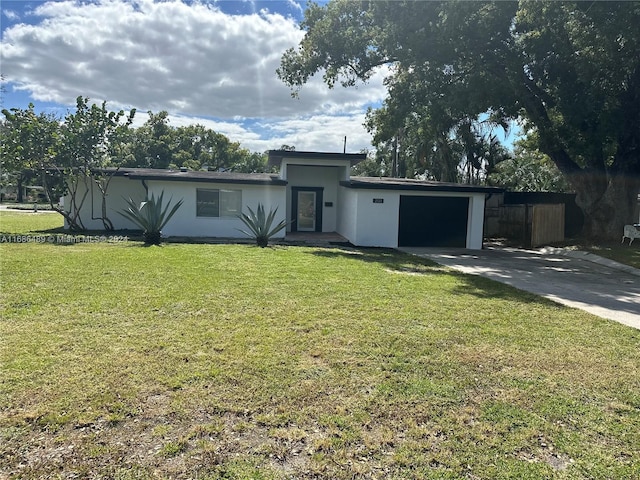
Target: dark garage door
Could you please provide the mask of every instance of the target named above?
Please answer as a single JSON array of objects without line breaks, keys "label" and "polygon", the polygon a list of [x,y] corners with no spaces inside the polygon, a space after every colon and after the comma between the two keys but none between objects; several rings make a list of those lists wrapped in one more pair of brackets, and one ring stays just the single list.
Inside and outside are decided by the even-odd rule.
[{"label": "dark garage door", "polygon": [[467,227],[469,199],[465,197],[442,197],[404,196],[400,195],[399,227],[399,246],[452,247],[466,247]]}]

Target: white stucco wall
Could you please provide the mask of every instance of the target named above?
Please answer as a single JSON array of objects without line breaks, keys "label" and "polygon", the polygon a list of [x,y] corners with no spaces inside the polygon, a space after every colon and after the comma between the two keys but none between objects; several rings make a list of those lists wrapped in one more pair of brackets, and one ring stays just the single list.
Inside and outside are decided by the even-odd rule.
[{"label": "white stucco wall", "polygon": [[[445,192],[425,192],[355,189],[341,187],[341,210],[338,232],[352,243],[359,246],[398,248],[399,211],[401,195],[452,197],[469,197],[466,248],[473,249],[482,249],[485,193]],[[374,203],[374,199],[382,200],[382,203]]]},{"label": "white stucco wall", "polygon": [[355,190],[340,186],[338,189],[338,202],[337,223],[336,232],[338,233],[355,245],[356,244],[357,224],[357,202],[358,198]]},{"label": "white stucco wall", "polygon": [[[200,182],[183,182],[151,180],[147,181],[149,188],[149,196],[153,192],[157,197],[163,190],[165,201],[172,197],[175,202],[183,198],[183,204],[162,231],[167,236],[242,238],[247,237],[237,229],[246,229],[242,221],[234,217],[196,217],[196,189],[242,190],[242,211],[248,213],[247,206],[255,211],[259,203],[263,205],[267,213],[272,209],[278,208],[274,224],[285,218],[286,212],[286,199],[285,186],[236,184]],[[283,238],[285,234],[284,230],[275,235],[275,238]]]},{"label": "white stucco wall", "polygon": [[469,213],[467,239],[467,243],[466,248],[471,249],[482,249],[482,245],[484,233],[484,218],[485,198],[485,194],[481,193],[477,193],[470,196],[469,205]]},{"label": "white stucco wall", "polygon": [[[287,164],[285,168],[287,185],[258,185],[235,183],[194,182],[161,180],[146,180],[150,195],[165,192],[165,200],[172,198],[174,202],[183,199],[183,205],[162,232],[168,236],[237,238],[246,237],[237,229],[243,229],[244,225],[237,217],[196,217],[196,189],[242,190],[242,211],[249,206],[255,209],[260,202],[267,211],[278,208],[277,221],[291,218],[291,187],[323,187],[323,220],[322,231],[339,233],[355,245],[364,246],[397,248],[398,242],[400,195],[414,196],[469,197],[466,248],[473,249],[482,249],[485,197],[485,193],[459,192],[426,192],[401,190],[347,188],[338,184],[349,173],[345,165],[305,165]],[[135,225],[117,213],[126,207],[125,199],[130,197],[140,203],[145,197],[145,189],[141,180],[132,180],[126,177],[114,177],[110,183],[107,199],[107,214],[116,229],[138,229]],[[86,228],[101,231],[104,227],[101,219],[101,194],[97,187],[89,182],[89,191],[83,205],[81,217]],[[71,199],[67,196],[63,201],[69,207]],[[81,198],[84,191],[82,186],[76,198]],[[276,237],[282,238],[286,234],[282,230]],[[326,202],[333,203],[331,207],[324,206]]]},{"label": "white stucco wall", "polygon": [[[292,187],[323,187],[323,197],[322,232],[334,232],[337,228],[338,211],[341,207],[338,201],[338,192],[339,182],[344,175],[344,167],[307,166],[293,165],[288,165],[286,172],[288,184],[287,189],[287,212],[291,212],[291,201],[292,197],[291,192]],[[330,207],[325,206],[326,201],[334,205]]]},{"label": "white stucco wall", "polygon": [[[131,198],[138,203],[145,198],[145,190],[141,182],[122,177],[112,177],[107,190],[107,217],[113,223],[115,230],[126,229],[138,229],[138,227],[118,213],[127,207],[126,199]],[[92,181],[88,179],[88,193],[82,205],[80,217],[85,228],[92,230],[104,230],[104,225],[101,219],[102,213],[102,196],[100,190]],[[76,200],[79,204],[86,189],[84,183],[80,182],[76,196]],[[64,208],[68,211],[71,205],[71,197],[67,194],[64,198]],[[65,229],[69,226],[65,223]]]},{"label": "white stucco wall", "polygon": [[[396,248],[398,243],[399,201],[400,195],[398,191],[380,190],[364,190],[356,189],[357,201],[356,241],[351,243],[361,246],[382,247]],[[374,199],[382,200],[382,203],[374,203]]]}]

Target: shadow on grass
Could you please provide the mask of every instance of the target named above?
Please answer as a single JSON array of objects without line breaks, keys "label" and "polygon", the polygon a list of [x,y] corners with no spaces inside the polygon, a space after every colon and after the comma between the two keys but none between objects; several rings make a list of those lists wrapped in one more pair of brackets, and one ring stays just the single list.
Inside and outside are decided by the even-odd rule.
[{"label": "shadow on grass", "polygon": [[580,248],[589,252],[609,259],[624,264],[640,269],[640,240],[630,244],[628,238],[624,243],[614,242],[610,242],[597,245],[586,244]]},{"label": "shadow on grass", "polygon": [[316,249],[312,251],[312,255],[330,259],[341,258],[379,264],[386,270],[393,273],[413,275],[445,276],[454,277],[457,281],[457,285],[450,291],[455,295],[470,295],[482,299],[494,299],[515,300],[519,302],[540,304],[550,306],[558,306],[558,304],[541,296],[518,289],[512,286],[482,277],[457,271],[427,259],[401,252],[393,249],[383,248],[350,248],[338,249],[334,248],[328,249]]},{"label": "shadow on grass", "polygon": [[25,236],[44,235],[59,235],[68,234],[69,232],[62,227],[55,227],[57,228],[45,229],[36,229],[18,233],[14,232],[0,231],[0,235],[11,236],[16,236],[21,235]]},{"label": "shadow on grass", "polygon": [[[369,263],[377,263],[391,266],[399,264],[412,257],[411,256],[397,251],[393,249],[383,248],[343,247],[343,248],[332,246],[326,249],[319,247],[314,247],[312,254],[315,256],[327,258],[337,258],[339,257],[358,260]],[[428,261],[411,263],[421,263],[427,266],[436,266],[436,263]]]},{"label": "shadow on grass", "polygon": [[548,306],[567,308],[558,303],[546,298],[494,280],[475,275],[454,271],[453,270],[448,273],[454,276],[461,280],[462,284],[452,289],[452,293],[456,295],[470,295],[480,299],[490,299],[515,300],[521,303],[532,303]]}]

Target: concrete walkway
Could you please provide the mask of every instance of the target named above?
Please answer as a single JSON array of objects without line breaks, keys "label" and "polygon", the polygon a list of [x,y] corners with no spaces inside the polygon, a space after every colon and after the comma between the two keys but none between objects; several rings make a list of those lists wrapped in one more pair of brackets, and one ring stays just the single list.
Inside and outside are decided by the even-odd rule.
[{"label": "concrete walkway", "polygon": [[536,250],[525,250],[509,248],[491,248],[480,250],[421,248],[406,247],[399,250],[427,258],[438,263],[466,273],[480,275],[544,297],[568,306],[581,309],[604,318],[616,321],[640,330],[640,270],[585,252],[551,248]]}]

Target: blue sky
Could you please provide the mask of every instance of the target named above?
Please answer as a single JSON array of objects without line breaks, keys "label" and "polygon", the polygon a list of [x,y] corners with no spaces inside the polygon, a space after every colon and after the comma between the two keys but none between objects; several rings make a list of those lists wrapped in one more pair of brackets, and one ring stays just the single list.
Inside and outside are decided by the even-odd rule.
[{"label": "blue sky", "polygon": [[47,110],[62,116],[74,106],[77,95],[89,96],[95,102],[107,101],[111,110],[134,108],[138,110],[136,123],[141,124],[148,118],[146,112],[168,110],[173,126],[199,123],[226,135],[252,151],[262,151],[288,144],[300,150],[341,151],[345,134],[348,150],[354,152],[370,147],[371,138],[362,125],[367,107],[379,105],[384,97],[384,69],[367,84],[355,89],[328,89],[318,77],[304,87],[298,100],[291,98],[290,91],[274,74],[285,49],[297,45],[303,34],[298,28],[306,3],[295,0],[254,1],[232,0],[221,1],[151,0],[30,1],[3,0],[1,4],[2,40],[1,70],[6,79],[3,108],[25,108],[32,101],[38,110]]},{"label": "blue sky", "polygon": [[389,70],[384,66],[366,84],[353,88],[328,89],[318,75],[302,88],[298,99],[292,98],[289,89],[275,75],[282,53],[288,48],[297,46],[304,35],[298,26],[304,15],[307,0],[199,0],[2,0],[0,7],[2,34],[0,69],[6,80],[2,108],[26,108],[31,101],[38,111],[52,112],[62,117],[74,106],[76,97],[85,96],[96,102],[106,101],[111,110],[137,108],[136,125],[141,125],[148,117],[147,112],[169,111],[172,126],[198,123],[224,134],[253,152],[293,145],[299,150],[342,151],[345,135],[349,153],[371,148],[371,137],[363,126],[367,108],[380,106],[386,92],[383,81]]}]

